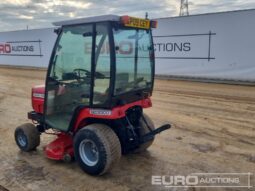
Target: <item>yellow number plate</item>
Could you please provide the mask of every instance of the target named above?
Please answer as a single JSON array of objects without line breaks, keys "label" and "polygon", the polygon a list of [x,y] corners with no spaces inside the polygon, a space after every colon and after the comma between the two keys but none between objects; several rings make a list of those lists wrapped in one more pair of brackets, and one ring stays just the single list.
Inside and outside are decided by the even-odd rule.
[{"label": "yellow number plate", "polygon": [[126,22],[125,26],[137,28],[149,29],[150,27],[150,20],[137,18],[133,17],[129,17],[129,19],[127,23]]}]

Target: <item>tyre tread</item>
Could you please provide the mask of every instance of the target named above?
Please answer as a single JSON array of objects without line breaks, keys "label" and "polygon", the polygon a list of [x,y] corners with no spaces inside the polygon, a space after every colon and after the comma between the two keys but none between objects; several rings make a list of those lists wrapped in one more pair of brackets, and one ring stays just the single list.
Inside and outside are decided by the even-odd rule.
[{"label": "tyre tread", "polygon": [[102,143],[105,148],[106,152],[106,164],[103,170],[104,171],[101,171],[99,175],[101,175],[105,173],[111,169],[118,160],[119,162],[119,160],[121,156],[121,147],[119,139],[116,134],[109,126],[102,124],[92,124],[83,128],[82,130],[89,130],[95,133],[99,138],[102,142]]}]

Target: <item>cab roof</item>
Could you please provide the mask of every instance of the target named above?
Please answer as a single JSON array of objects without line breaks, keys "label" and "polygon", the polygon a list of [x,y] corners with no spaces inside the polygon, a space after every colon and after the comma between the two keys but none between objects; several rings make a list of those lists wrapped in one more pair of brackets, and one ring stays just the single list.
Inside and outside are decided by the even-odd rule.
[{"label": "cab roof", "polygon": [[89,17],[76,19],[63,21],[55,22],[53,22],[53,25],[58,26],[64,26],[80,24],[91,23],[97,22],[110,21],[120,21],[120,16],[114,15],[103,15],[99,16]]}]

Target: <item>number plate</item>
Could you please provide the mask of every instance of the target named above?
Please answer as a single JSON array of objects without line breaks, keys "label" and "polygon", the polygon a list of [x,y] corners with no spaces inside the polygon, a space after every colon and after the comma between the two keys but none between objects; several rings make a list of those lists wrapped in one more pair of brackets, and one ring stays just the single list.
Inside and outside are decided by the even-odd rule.
[{"label": "number plate", "polygon": [[125,26],[137,28],[149,29],[150,27],[150,20],[137,18],[133,17],[129,17],[129,19],[127,23],[126,22]]}]

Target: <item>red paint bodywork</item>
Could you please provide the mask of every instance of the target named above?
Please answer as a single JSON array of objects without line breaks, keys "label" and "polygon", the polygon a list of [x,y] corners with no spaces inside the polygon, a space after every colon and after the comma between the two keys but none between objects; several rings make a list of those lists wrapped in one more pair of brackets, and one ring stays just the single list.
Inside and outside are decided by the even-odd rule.
[{"label": "red paint bodywork", "polygon": [[[118,119],[124,117],[125,117],[125,111],[134,106],[140,106],[143,108],[148,108],[152,106],[152,103],[150,98],[146,98],[141,100],[113,108],[110,110],[85,108],[81,110],[79,114],[72,130],[72,132],[76,132],[85,125],[84,119],[88,118],[109,119]],[[62,132],[57,134],[57,138],[45,147],[44,151],[47,157],[51,159],[58,160],[62,160],[65,155],[68,154],[72,157],[74,156],[73,143],[73,135],[69,134],[69,132],[65,133],[66,132]],[[45,92],[45,86],[41,85],[43,86],[35,86],[32,90],[32,106],[35,112],[43,114],[44,108],[44,98],[42,97],[36,97],[33,95],[43,94],[44,96]],[[103,115],[92,113],[96,110],[111,112],[106,115]]]},{"label": "red paint bodywork", "polygon": [[73,137],[70,135],[66,133],[59,133],[58,135],[57,133],[57,138],[45,147],[44,149],[45,155],[46,153],[47,158],[55,160],[62,160],[65,155],[67,154],[71,156],[72,157],[74,156],[73,143]]},{"label": "red paint bodywork", "polygon": [[44,108],[44,97],[38,97],[32,96],[35,94],[45,95],[45,86],[43,85],[39,85],[41,86],[36,86],[32,88],[32,95],[31,94],[32,100],[32,106],[33,110],[37,113],[39,113],[43,114]]},{"label": "red paint bodywork", "polygon": [[[91,112],[92,111],[97,109],[86,108],[82,109],[78,115],[77,119],[75,123],[73,131],[75,132],[78,131],[81,126],[81,125],[85,125],[81,122],[85,119],[88,118],[108,119],[118,119],[124,117],[125,117],[125,111],[134,106],[140,106],[143,108],[148,108],[152,106],[152,103],[150,98],[146,98],[146,99],[141,100],[120,106],[115,107],[110,110],[104,110],[107,111],[111,111],[111,114],[109,115],[96,115]],[[101,110],[100,108],[99,110]]]}]

